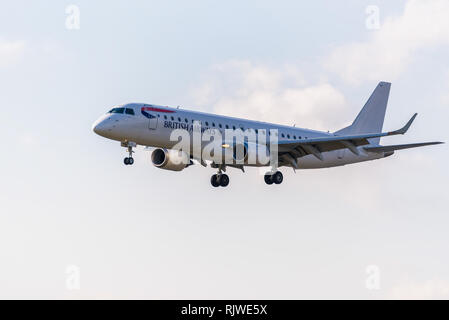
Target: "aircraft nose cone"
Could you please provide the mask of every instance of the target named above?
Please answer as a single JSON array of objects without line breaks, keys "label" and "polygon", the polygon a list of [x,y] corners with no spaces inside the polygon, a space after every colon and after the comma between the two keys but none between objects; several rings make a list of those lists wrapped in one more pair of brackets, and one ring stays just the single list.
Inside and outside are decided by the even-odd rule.
[{"label": "aircraft nose cone", "polygon": [[92,125],[92,129],[96,134],[100,135],[104,135],[105,134],[107,130],[105,125],[103,121],[97,121]]}]

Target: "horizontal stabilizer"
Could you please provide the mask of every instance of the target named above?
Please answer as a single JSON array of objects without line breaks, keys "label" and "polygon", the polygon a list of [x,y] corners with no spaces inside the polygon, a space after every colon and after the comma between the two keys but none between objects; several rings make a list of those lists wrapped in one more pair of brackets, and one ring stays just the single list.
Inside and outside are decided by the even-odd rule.
[{"label": "horizontal stabilizer", "polygon": [[431,145],[441,144],[444,142],[425,142],[427,143],[422,143],[406,144],[398,145],[382,146],[364,147],[365,150],[369,152],[379,153],[388,152],[405,149],[419,147]]}]

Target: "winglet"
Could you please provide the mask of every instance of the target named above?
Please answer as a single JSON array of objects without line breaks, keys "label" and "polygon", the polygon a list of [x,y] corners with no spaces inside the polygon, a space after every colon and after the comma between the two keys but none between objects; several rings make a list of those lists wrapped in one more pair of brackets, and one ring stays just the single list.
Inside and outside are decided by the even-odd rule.
[{"label": "winglet", "polygon": [[413,122],[417,115],[417,113],[416,112],[403,128],[400,129],[389,133],[391,134],[389,135],[405,134],[408,130]]}]

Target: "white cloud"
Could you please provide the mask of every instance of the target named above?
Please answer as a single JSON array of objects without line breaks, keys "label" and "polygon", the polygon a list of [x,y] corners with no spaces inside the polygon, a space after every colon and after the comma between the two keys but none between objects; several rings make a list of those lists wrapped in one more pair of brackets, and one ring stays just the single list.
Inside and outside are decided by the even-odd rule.
[{"label": "white cloud", "polygon": [[439,279],[433,279],[422,282],[416,282],[409,279],[402,282],[402,283],[394,287],[390,290],[388,294],[388,298],[393,299],[407,299],[411,300],[418,299],[449,299],[449,284],[447,281]]},{"label": "white cloud", "polygon": [[25,48],[25,42],[21,41],[10,41],[12,42],[5,41],[1,41],[0,39],[0,67],[6,67],[16,63],[23,55]]},{"label": "white cloud", "polygon": [[[246,61],[236,60],[214,66],[206,78],[203,85],[195,89],[195,103],[203,107],[212,108],[214,112],[227,115],[291,125],[295,123],[301,127],[332,131],[348,125],[355,110],[350,111],[342,93],[328,82],[327,77],[333,73],[348,83],[357,85],[369,81],[374,86],[380,80],[391,81],[406,71],[413,60],[416,52],[420,49],[449,44],[449,21],[445,13],[449,12],[449,1],[443,0],[415,1],[411,0],[406,3],[402,16],[385,17],[379,31],[369,32],[370,40],[345,44],[334,49],[329,56],[317,61],[317,72],[312,75],[305,75],[295,66],[290,65],[275,68]],[[320,80],[312,83],[306,80],[312,78]],[[364,101],[359,102],[362,107]],[[444,95],[443,100],[448,100]],[[382,18],[382,6],[380,12]]]},{"label": "white cloud", "polygon": [[[413,59],[413,55],[418,49],[449,44],[449,20],[446,15],[449,10],[449,0],[431,0],[425,1],[411,0],[406,4],[403,14],[398,17],[387,17],[381,26],[380,30],[371,33],[371,37],[368,41],[346,44],[336,48],[325,61],[324,65],[326,69],[337,74],[344,80],[352,84],[358,84],[365,81],[392,80],[400,75]],[[379,12],[382,16],[382,7]]]},{"label": "white cloud", "polygon": [[449,105],[449,71],[446,71],[445,80],[443,83],[444,84],[443,89],[444,89],[442,93],[441,94],[440,99],[439,103],[440,102],[443,108],[447,108]]},{"label": "white cloud", "polygon": [[311,85],[307,85],[301,73],[295,68],[291,66],[276,69],[254,64],[247,61],[233,61],[214,66],[210,75],[208,75],[204,85],[195,91],[195,99],[198,104],[212,106],[214,112],[226,115],[292,125],[296,123],[298,126],[324,130],[337,129],[345,124],[344,120],[345,115],[342,111],[346,104],[344,96],[338,90],[328,83],[319,83]]},{"label": "white cloud", "polygon": [[23,146],[28,147],[34,147],[38,146],[38,138],[32,133],[25,133],[21,135],[18,140]]}]

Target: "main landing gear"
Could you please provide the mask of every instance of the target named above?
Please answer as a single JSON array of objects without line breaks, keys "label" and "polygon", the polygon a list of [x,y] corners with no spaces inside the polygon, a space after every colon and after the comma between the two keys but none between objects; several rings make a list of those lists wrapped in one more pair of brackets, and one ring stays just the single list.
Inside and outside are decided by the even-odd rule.
[{"label": "main landing gear", "polygon": [[123,148],[124,147],[127,147],[127,152],[128,150],[129,157],[125,157],[123,162],[124,162],[125,165],[133,165],[134,161],[132,154],[135,152],[132,150],[134,146],[135,148],[137,144],[129,142],[127,143],[122,143]]},{"label": "main landing gear", "polygon": [[217,187],[221,186],[224,187],[228,186],[230,180],[227,174],[217,173],[219,174],[216,174],[212,175],[211,180],[211,184],[213,187]]},{"label": "main landing gear", "polygon": [[283,181],[283,176],[281,172],[279,171],[277,171],[274,173],[269,172],[265,174],[264,179],[265,183],[269,185],[276,184],[281,184]]},{"label": "main landing gear", "polygon": [[226,167],[224,166],[215,166],[218,167],[218,173],[211,176],[211,185],[214,187],[218,187],[220,186],[225,187],[229,185],[230,180],[227,174],[222,173],[222,171],[226,171]]}]

